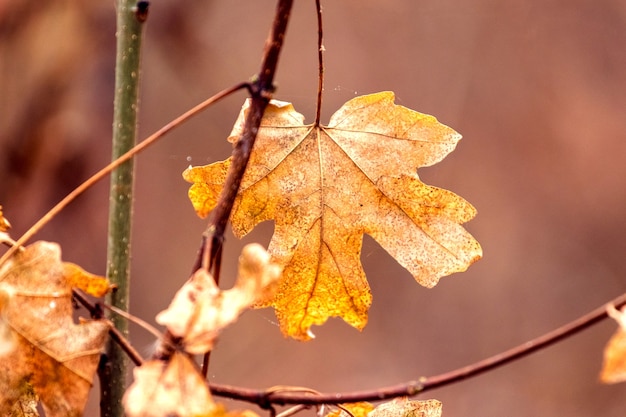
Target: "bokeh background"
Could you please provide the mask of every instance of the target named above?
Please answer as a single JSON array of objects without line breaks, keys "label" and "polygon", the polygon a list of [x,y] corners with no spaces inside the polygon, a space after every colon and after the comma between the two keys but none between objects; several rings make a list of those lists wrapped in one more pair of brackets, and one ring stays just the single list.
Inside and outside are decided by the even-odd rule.
[{"label": "bokeh background", "polygon": [[[315,330],[317,338],[305,344],[282,338],[271,310],[249,311],[223,335],[211,359],[210,378],[216,382],[260,388],[278,385],[308,386],[325,392],[369,389],[445,372],[481,359],[534,338],[602,304],[626,290],[626,1],[622,0],[469,0],[461,2],[448,0],[328,0],[324,3],[326,66],[323,120],[354,95],[393,89],[399,104],[432,114],[464,135],[456,151],[436,166],[419,170],[426,183],[453,190],[477,206],[479,216],[466,226],[483,245],[485,257],[464,273],[445,278],[433,290],[423,288],[370,238],[365,237],[362,258],[374,295],[368,326],[360,333],[336,319]],[[64,195],[106,163],[110,156],[115,30],[114,2],[87,0],[0,0],[0,201],[17,237]],[[247,79],[257,71],[274,8],[274,0],[154,0],[151,8],[144,42],[140,125],[142,138],[217,91]],[[193,213],[181,173],[189,164],[199,165],[226,158],[231,148],[225,140],[246,96],[241,92],[206,111],[139,156],[136,161],[136,201],[134,222],[131,312],[151,322],[189,274],[205,223]],[[474,379],[432,391],[419,398],[436,398],[444,402],[444,416],[626,416],[626,385],[604,386],[597,382],[603,347],[617,325],[607,320],[585,332],[527,358]],[[65,258],[101,274],[105,269],[108,185],[105,180],[75,202],[37,236],[62,243]],[[313,1],[297,0],[277,75],[277,98],[292,102],[309,120],[313,119],[317,83],[316,20]],[[234,272],[235,260],[243,243],[230,236],[226,243],[225,287]],[[133,325],[132,343],[148,356],[154,339]],[[260,225],[245,241],[269,242],[272,224]],[[96,415],[97,389],[86,415]]]}]

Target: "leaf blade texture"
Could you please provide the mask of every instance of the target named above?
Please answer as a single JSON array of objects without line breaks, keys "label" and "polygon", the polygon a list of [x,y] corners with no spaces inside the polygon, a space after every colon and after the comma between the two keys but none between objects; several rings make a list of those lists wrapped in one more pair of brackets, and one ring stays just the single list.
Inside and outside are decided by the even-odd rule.
[{"label": "leaf blade texture", "polygon": [[108,322],[96,320],[75,324],[72,315],[71,286],[66,275],[59,246],[53,243],[40,241],[26,247],[0,266],[0,291],[3,299],[0,318],[9,328],[15,346],[4,353],[0,360],[0,414],[4,415],[12,404],[24,395],[31,385],[39,397],[47,416],[81,416],[108,332]]},{"label": "leaf blade texture", "polygon": [[[393,92],[383,92],[351,99],[331,117],[328,126],[304,125],[304,118],[288,103],[273,100],[266,110],[231,218],[234,234],[241,238],[262,221],[275,221],[275,231],[268,249],[274,261],[284,269],[275,297],[260,304],[274,307],[284,335],[304,340],[311,338],[310,326],[323,324],[328,318],[338,316],[359,330],[365,326],[372,297],[360,260],[363,233],[369,234],[425,287],[435,286],[441,276],[463,271],[482,256],[480,245],[461,225],[475,216],[476,211],[472,205],[454,193],[421,183],[416,169],[437,163],[453,150],[461,136],[432,117],[395,104]],[[203,167],[188,168],[182,176],[192,184],[188,194],[198,214],[205,217],[215,205],[230,163],[226,160]],[[241,134],[248,104],[244,106],[228,140],[235,142]]]}]

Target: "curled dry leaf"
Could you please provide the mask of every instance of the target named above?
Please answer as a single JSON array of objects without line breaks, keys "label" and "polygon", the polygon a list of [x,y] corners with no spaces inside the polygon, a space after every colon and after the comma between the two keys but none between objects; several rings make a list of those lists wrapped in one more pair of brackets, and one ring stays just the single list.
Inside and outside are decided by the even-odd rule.
[{"label": "curled dry leaf", "polygon": [[145,363],[141,366],[134,369],[134,382],[127,390],[123,399],[124,408],[128,417],[157,417],[178,416],[182,417],[191,416],[196,417],[211,416],[215,408],[205,380],[189,357],[181,352],[175,352],[168,361],[153,360]]},{"label": "curled dry leaf", "polygon": [[2,313],[3,320],[9,325],[16,346],[0,359],[0,415],[6,415],[16,401],[24,396],[30,385],[39,397],[47,416],[81,416],[109,327],[106,321],[87,321],[80,324],[74,323],[72,316],[71,286],[66,278],[59,245],[47,242],[37,242],[21,250],[0,266],[0,293],[4,293]]},{"label": "curled dry leaf", "polygon": [[[475,208],[462,198],[449,191],[429,186],[420,181],[416,168],[436,164],[454,149],[461,136],[432,117],[395,104],[393,92],[384,92],[355,98],[344,104],[331,118],[328,126],[305,125],[303,116],[289,103],[272,101],[265,112],[231,217],[233,232],[241,238],[261,222],[274,219],[276,229],[268,249],[272,257],[284,270],[276,295],[261,305],[274,307],[283,333],[298,339],[311,338],[310,326],[323,324],[329,317],[338,316],[359,330],[365,326],[372,297],[360,261],[363,234],[369,234],[424,286],[433,287],[442,276],[462,271],[482,256],[481,245],[460,225],[475,217]],[[205,217],[214,207],[225,180],[230,160],[206,166],[187,169],[182,176],[192,184],[189,195],[198,214]],[[250,105],[247,100],[228,140],[236,142],[243,131],[245,117]]]},{"label": "curled dry leaf", "polygon": [[608,309],[609,315],[617,321],[619,325],[618,329],[611,338],[605,348],[604,353],[604,361],[600,375],[601,382],[608,384],[622,382],[626,382],[626,307],[620,311],[611,305]]},{"label": "curled dry leaf", "polygon": [[239,260],[238,276],[234,288],[223,291],[218,288],[212,276],[204,269],[198,270],[184,286],[178,291],[169,307],[157,315],[156,320],[159,324],[166,326],[172,335],[181,338],[184,349],[188,352],[194,354],[204,353],[212,349],[214,343],[221,330],[236,320],[243,311],[258,301],[260,297],[267,297],[272,285],[280,277],[280,268],[274,264],[270,262],[270,256],[261,245],[255,244],[245,245]]}]

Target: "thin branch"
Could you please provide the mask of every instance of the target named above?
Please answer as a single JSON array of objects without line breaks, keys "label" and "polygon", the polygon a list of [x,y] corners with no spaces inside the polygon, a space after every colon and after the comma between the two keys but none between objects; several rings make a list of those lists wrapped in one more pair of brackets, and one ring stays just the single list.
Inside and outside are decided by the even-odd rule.
[{"label": "thin branch", "polygon": [[163,137],[168,133],[178,127],[191,118],[222,99],[244,88],[250,89],[250,83],[244,82],[221,91],[172,120],[154,133],[112,162],[97,172],[77,187],[45,214],[16,241],[13,248],[11,248],[0,257],[0,265],[6,261],[18,248],[23,246],[28,241],[48,223],[61,211],[74,200],[93,185],[104,178],[116,168],[147,148]]},{"label": "thin branch", "polygon": [[[215,282],[219,284],[221,265],[222,247],[224,239],[224,234],[243,176],[245,172],[263,115],[275,89],[273,82],[291,11],[293,0],[279,0],[271,30],[266,42],[260,71],[253,83],[248,86],[251,96],[251,106],[247,115],[243,131],[232,153],[232,163],[227,173],[227,177],[216,206],[210,216],[207,229],[204,233],[194,271],[202,267],[208,271],[212,272]],[[203,359],[202,373],[206,378],[210,359],[210,352],[206,352]]]},{"label": "thin branch", "polygon": [[263,408],[279,405],[293,404],[312,405],[350,403],[365,401],[378,401],[405,396],[412,396],[480,375],[490,370],[507,364],[574,335],[608,317],[607,306],[613,306],[618,309],[626,304],[626,293],[584,315],[577,319],[526,343],[475,363],[455,370],[431,377],[423,377],[418,380],[372,390],[341,393],[304,394],[296,392],[276,391],[271,389],[263,391],[217,384],[208,384],[213,395],[220,396],[256,404]]},{"label": "thin branch", "polygon": [[[117,159],[136,145],[138,128],[140,71],[143,28],[148,15],[148,4],[144,2],[140,12],[136,0],[116,0],[116,34],[117,38],[115,72],[115,84],[113,110],[112,161]],[[116,288],[108,296],[111,304],[123,310],[128,310],[130,290],[131,235],[134,186],[134,162],[130,159],[114,169],[110,178],[106,276]],[[127,369],[127,357],[119,345],[109,340],[106,349],[107,364],[99,369],[101,399],[100,404],[101,417],[121,417],[123,413],[122,398],[124,394]],[[128,323],[117,316],[110,316],[114,328],[124,337],[128,337]]]},{"label": "thin branch", "polygon": [[[109,335],[120,347],[128,356],[133,363],[137,366],[141,366],[143,362],[143,358],[141,356],[126,338],[117,330],[112,325],[109,329]],[[91,317],[95,319],[103,319],[103,312],[99,305],[94,305],[79,291],[72,289],[72,297],[77,301],[85,308],[89,311]]]},{"label": "thin branch", "polygon": [[232,154],[232,160],[225,183],[216,206],[210,216],[207,229],[203,236],[203,241],[200,252],[201,266],[209,271],[213,269],[213,276],[219,276],[219,272],[215,267],[221,254],[221,247],[227,223],[247,165],[265,109],[270,101],[274,88],[273,82],[292,6],[294,0],[279,0],[272,28],[266,43],[260,71],[255,80],[250,86],[251,103],[242,134],[236,144]]}]

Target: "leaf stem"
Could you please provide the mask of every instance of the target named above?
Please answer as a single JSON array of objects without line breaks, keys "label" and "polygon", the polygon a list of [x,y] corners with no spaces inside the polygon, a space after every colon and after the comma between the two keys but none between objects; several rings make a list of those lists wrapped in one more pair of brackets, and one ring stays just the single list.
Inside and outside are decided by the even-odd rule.
[{"label": "leaf stem", "polygon": [[316,107],[316,113],[314,125],[319,127],[321,116],[322,97],[324,85],[324,56],[323,33],[322,11],[321,0],[316,0],[316,6],[318,30],[318,85]]},{"label": "leaf stem", "polygon": [[379,401],[404,396],[412,396],[480,375],[495,368],[502,366],[563,340],[580,332],[608,317],[607,307],[612,306],[618,309],[626,304],[626,294],[623,294],[608,303],[552,331],[518,346],[472,364],[441,374],[430,377],[422,377],[417,380],[372,390],[340,393],[324,393],[318,394],[290,392],[286,391],[278,392],[271,390],[264,391],[217,384],[208,384],[213,395],[254,403],[263,408],[279,405],[293,404],[310,405],[349,403],[365,401]]}]

